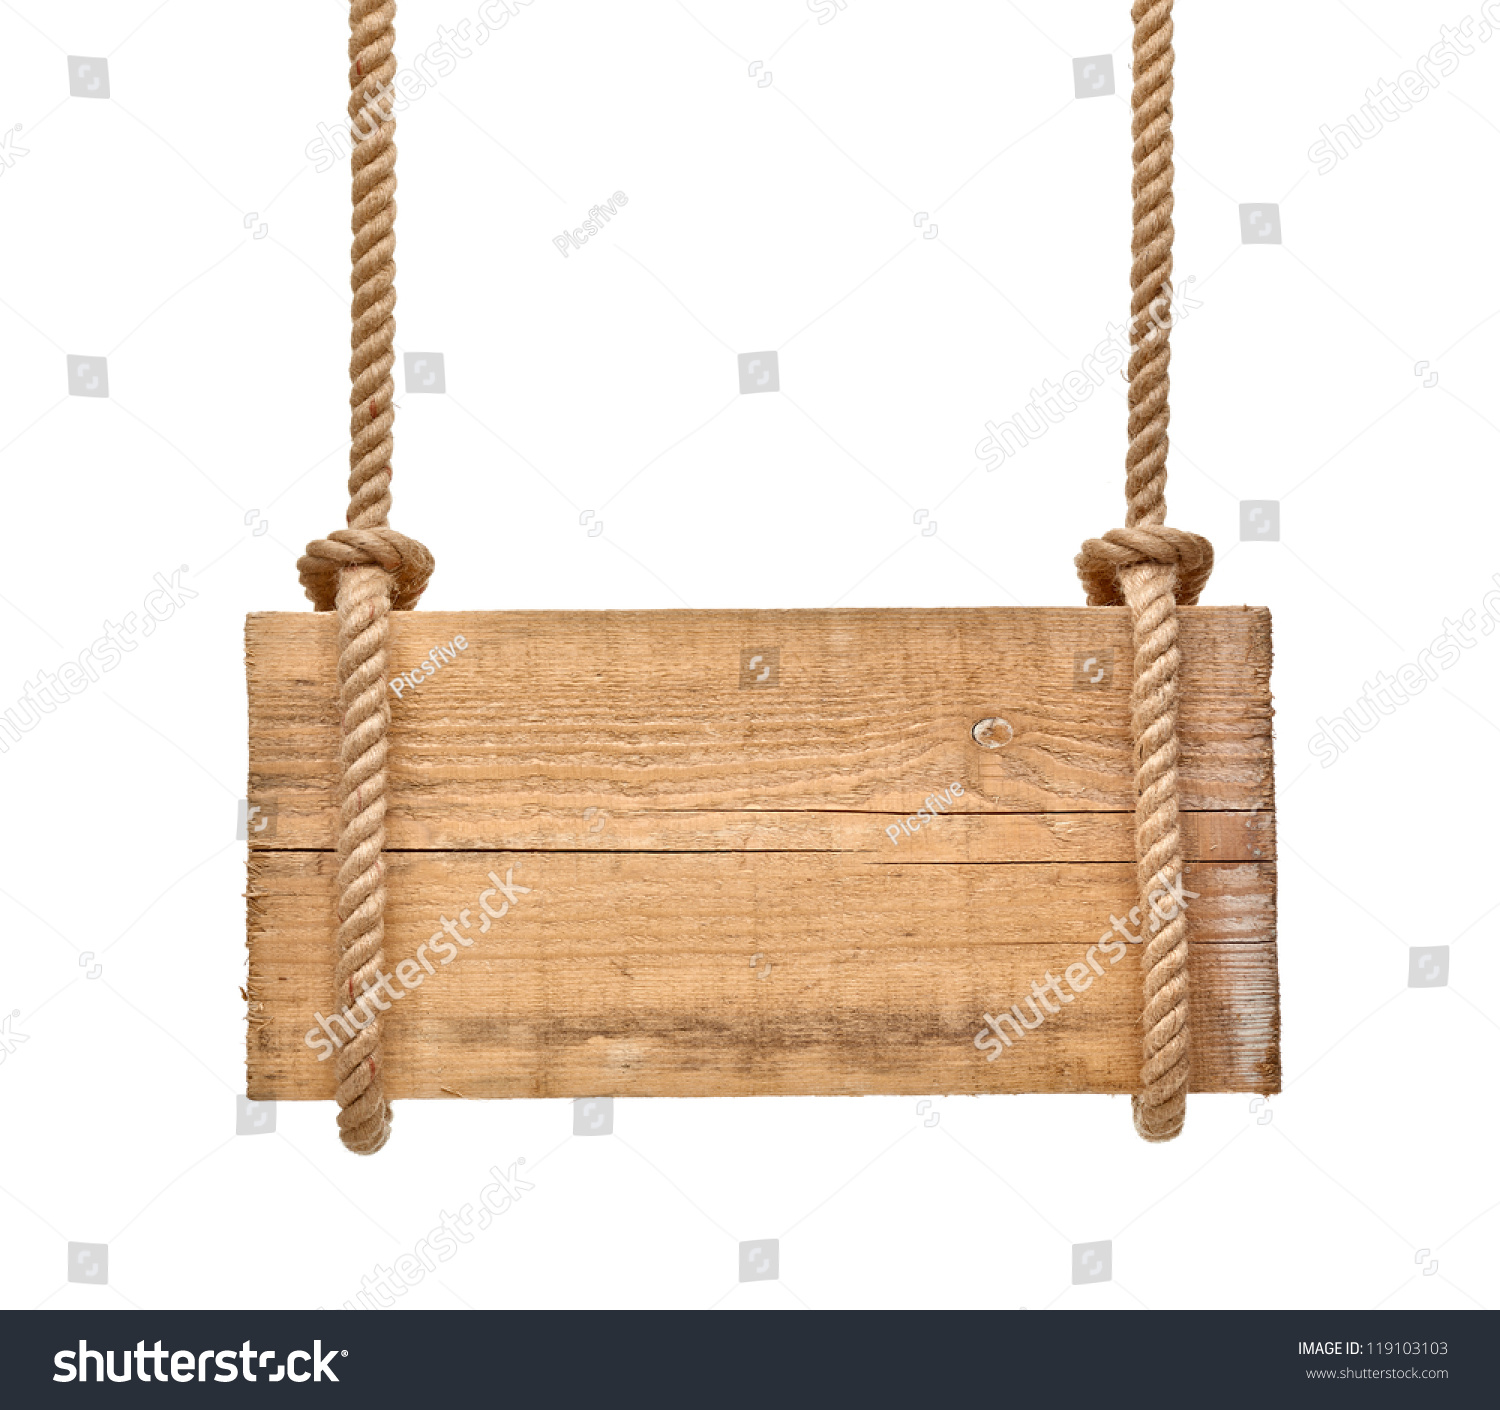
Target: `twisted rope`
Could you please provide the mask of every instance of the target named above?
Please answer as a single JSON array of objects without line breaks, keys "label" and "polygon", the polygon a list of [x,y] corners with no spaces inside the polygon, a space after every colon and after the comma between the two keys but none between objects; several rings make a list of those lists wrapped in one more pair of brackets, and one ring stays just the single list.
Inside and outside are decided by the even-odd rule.
[{"label": "twisted rope", "polygon": [[1126,527],[1085,543],[1075,562],[1091,605],[1126,605],[1131,613],[1134,653],[1132,728],[1136,769],[1136,852],[1142,923],[1152,916],[1160,927],[1143,941],[1143,1066],[1132,1113],[1138,1134],[1150,1141],[1169,1141],[1183,1129],[1189,1080],[1189,989],[1187,920],[1180,906],[1171,906],[1168,921],[1151,902],[1181,883],[1183,866],[1178,821],[1178,602],[1194,605],[1213,567],[1213,547],[1199,536],[1164,527],[1168,434],[1169,346],[1173,229],[1172,0],[1133,0],[1133,213]]},{"label": "twisted rope", "polygon": [[[353,127],[351,435],[348,528],[311,543],[298,565],[301,584],[317,611],[338,610],[341,743],[337,1001],[347,1011],[382,979],[385,895],[383,860],[387,741],[387,646],[390,611],[414,608],[434,568],[426,548],[388,527],[393,436],[395,149],[393,116],[380,95],[394,80],[394,0],[350,0],[350,117]],[[369,1015],[353,1039],[336,1053],[340,1134],[345,1147],[361,1155],[377,1152],[389,1138],[392,1114],[383,1085],[380,1006],[368,999],[359,1007]]]}]

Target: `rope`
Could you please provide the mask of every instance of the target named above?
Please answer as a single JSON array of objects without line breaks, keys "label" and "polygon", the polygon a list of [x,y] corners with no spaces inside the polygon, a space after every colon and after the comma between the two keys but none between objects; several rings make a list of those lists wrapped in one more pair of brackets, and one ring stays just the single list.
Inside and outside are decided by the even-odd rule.
[{"label": "rope", "polygon": [[[382,981],[385,898],[383,852],[389,710],[386,691],[389,612],[414,608],[435,566],[428,549],[388,527],[393,438],[395,147],[395,121],[382,96],[394,80],[394,0],[350,0],[350,117],[353,127],[351,435],[348,528],[311,543],[298,565],[301,584],[317,611],[338,610],[341,744],[337,993],[339,1004],[350,1010],[362,994]],[[370,1018],[336,1055],[340,1135],[347,1149],[365,1155],[380,1150],[389,1137],[392,1111],[384,1096],[380,1009],[389,1005],[365,1002]]]},{"label": "rope", "polygon": [[[346,528],[311,543],[298,565],[301,584],[317,611],[338,611],[341,750],[337,992],[345,1009],[378,983],[383,970],[385,772],[389,715],[386,690],[389,612],[414,608],[434,568],[428,549],[389,528],[394,382],[395,123],[382,95],[394,81],[394,0],[350,0],[350,117],[354,127],[350,499]],[[1085,543],[1075,562],[1090,605],[1127,605],[1135,645],[1132,726],[1137,773],[1137,876],[1143,916],[1159,914],[1150,901],[1181,884],[1176,731],[1178,687],[1177,604],[1194,605],[1213,567],[1212,545],[1199,536],[1165,527],[1172,246],[1172,0],[1134,0],[1133,181],[1134,204],[1126,526]],[[1144,944],[1143,1068],[1133,1108],[1137,1132],[1150,1141],[1170,1140],[1182,1130],[1189,1077],[1187,932],[1185,915],[1179,907]],[[370,1016],[336,1057],[340,1138],[352,1152],[374,1154],[388,1141],[392,1112],[383,1092],[380,1007],[362,1004]]]},{"label": "rope", "polygon": [[1170,920],[1151,902],[1181,884],[1183,866],[1179,833],[1177,708],[1179,665],[1177,604],[1195,605],[1213,567],[1213,547],[1200,536],[1165,527],[1173,213],[1172,66],[1172,0],[1134,0],[1133,179],[1131,350],[1128,372],[1127,526],[1085,543],[1075,562],[1090,605],[1127,605],[1131,616],[1134,653],[1132,724],[1136,770],[1136,856],[1141,921],[1154,916],[1160,927],[1143,941],[1143,1066],[1132,1109],[1137,1132],[1148,1141],[1169,1141],[1183,1129],[1189,1079],[1189,989],[1187,920],[1180,906],[1169,906]]}]

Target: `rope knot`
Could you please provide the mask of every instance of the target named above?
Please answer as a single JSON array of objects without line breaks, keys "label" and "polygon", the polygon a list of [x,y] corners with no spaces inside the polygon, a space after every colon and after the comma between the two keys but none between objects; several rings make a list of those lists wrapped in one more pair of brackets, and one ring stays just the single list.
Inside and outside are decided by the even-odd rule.
[{"label": "rope knot", "polygon": [[378,566],[392,576],[392,608],[397,611],[414,609],[435,569],[435,559],[423,544],[388,527],[344,529],[308,544],[306,554],[298,562],[298,573],[306,595],[318,611],[334,611],[341,570],[357,566]]},{"label": "rope knot", "polygon": [[1177,569],[1176,599],[1179,605],[1195,605],[1212,572],[1214,557],[1211,543],[1200,535],[1160,525],[1113,529],[1100,538],[1087,540],[1074,561],[1090,606],[1124,605],[1125,599],[1119,580],[1122,569],[1146,563]]}]

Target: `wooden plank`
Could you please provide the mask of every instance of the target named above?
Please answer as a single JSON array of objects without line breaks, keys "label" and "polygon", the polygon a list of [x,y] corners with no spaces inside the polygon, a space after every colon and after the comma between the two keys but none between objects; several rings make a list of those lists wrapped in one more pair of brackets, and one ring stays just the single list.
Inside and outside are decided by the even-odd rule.
[{"label": "wooden plank", "polygon": [[[906,864],[913,861],[946,862],[1130,861],[1134,856],[1134,814],[1121,812],[1067,813],[1003,813],[947,812],[931,822],[909,815],[857,812],[686,810],[679,812],[589,810],[562,812],[534,807],[522,816],[497,815],[490,823],[510,851],[778,851],[839,852],[876,864]],[[1271,860],[1276,856],[1273,813],[1188,812],[1180,815],[1185,860]],[[285,836],[270,831],[256,842],[256,851],[289,850]]]},{"label": "wooden plank", "polygon": [[[1134,903],[1128,620],[1122,609],[905,609],[899,611],[401,614],[392,620],[392,672],[412,673],[426,656],[433,671],[392,699],[386,956],[392,969],[475,903],[491,869],[531,888],[503,920],[394,1006],[386,1021],[386,1086],[392,1097],[1133,1091],[1139,1072],[1139,951],[1101,964],[1096,942]],[[1183,609],[1182,822],[1193,970],[1194,1087],[1204,1092],[1279,1089],[1269,616],[1262,608]],[[328,1099],[334,1074],[302,1037],[331,1007],[338,725],[334,695],[336,626],[330,614],[253,615],[247,622],[251,799],[249,1095],[259,1099]],[[984,1019],[1089,956],[1104,973],[991,1063],[974,1044]]]},{"label": "wooden plank", "polygon": [[[515,848],[596,845],[603,811],[612,847],[655,849],[825,846],[808,814],[873,813],[877,845],[893,818],[910,816],[928,796],[958,781],[965,790],[952,812],[1129,812],[1133,807],[1129,705],[1129,625],[1124,608],[777,612],[407,613],[392,617],[391,671],[411,671],[426,655],[462,634],[469,646],[392,704],[388,844],[393,848]],[[325,847],[335,831],[338,724],[334,693],[336,636],[331,614],[258,614],[247,619],[251,800],[275,820],[251,840],[255,848]],[[1182,788],[1184,809],[1269,813],[1272,802],[1269,614],[1262,608],[1183,608]],[[1007,721],[1009,741],[983,749],[970,733],[986,717]],[[1099,685],[1079,684],[1078,663],[1094,656],[1108,667]],[[767,683],[749,683],[743,662],[757,654],[775,667]],[[956,829],[937,830],[957,846]]]},{"label": "wooden plank", "polygon": [[[416,853],[390,856],[386,947],[389,970],[441,930],[441,918],[467,923],[473,943],[426,975],[385,1017],[386,1089],[392,1097],[1050,1092],[1131,1092],[1139,1071],[1139,950],[1132,946],[1117,965],[1096,950],[1103,974],[993,1063],[973,1045],[985,1014],[1024,1000],[1032,985],[1079,963],[1135,902],[1130,864],[881,866],[804,854]],[[336,861],[328,852],[266,852],[251,859],[250,1096],[259,1099],[331,1098],[333,1069],[303,1039],[330,1006]],[[1272,863],[1198,864],[1187,875],[1194,983],[1193,1074],[1197,1091],[1276,1091],[1279,1081]],[[479,896],[491,871],[530,889],[481,937]]]}]

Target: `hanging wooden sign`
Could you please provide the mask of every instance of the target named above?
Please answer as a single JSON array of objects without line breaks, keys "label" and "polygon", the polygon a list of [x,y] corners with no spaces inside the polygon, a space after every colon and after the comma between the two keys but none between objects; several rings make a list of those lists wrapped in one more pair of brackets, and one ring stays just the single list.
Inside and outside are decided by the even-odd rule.
[{"label": "hanging wooden sign", "polygon": [[[1135,885],[1129,616],[1123,608],[762,612],[402,613],[391,617],[384,968],[392,977],[383,1024],[387,1097],[1054,1092],[1134,1092],[1140,1072],[1140,965]],[[1272,1093],[1279,1088],[1269,618],[1263,608],[1182,608],[1181,813],[1193,984],[1192,1090]],[[251,833],[249,1095],[256,1099],[330,1099],[335,1092],[333,1049],[348,1036],[332,1019],[339,759],[336,623],[329,614],[265,614],[249,618],[250,796],[261,831]]]},{"label": "hanging wooden sign", "polygon": [[413,613],[434,565],[426,549],[390,528],[394,337],[394,0],[351,0],[354,244],[349,527],[311,544],[298,569],[315,615],[252,615],[247,626],[250,744],[249,1026],[247,1094],[254,1099],[336,1099],[345,1146],[373,1154],[389,1139],[392,1097],[451,1097],[1046,1092],[1130,1093],[1140,1135],[1169,1141],[1182,1129],[1187,1091],[1271,1093],[1279,1089],[1269,614],[1263,609],[1195,606],[1213,563],[1208,541],[1165,525],[1172,222],[1172,0],[1134,0],[1134,214],[1126,526],[1086,542],[1077,561],[1089,608],[764,612]]}]

